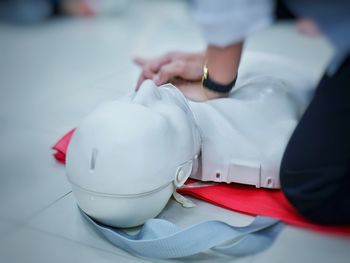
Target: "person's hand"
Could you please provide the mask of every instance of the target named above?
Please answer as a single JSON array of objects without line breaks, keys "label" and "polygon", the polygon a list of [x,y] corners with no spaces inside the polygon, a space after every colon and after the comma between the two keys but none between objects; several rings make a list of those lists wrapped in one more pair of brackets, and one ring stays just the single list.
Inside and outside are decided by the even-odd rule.
[{"label": "person's hand", "polygon": [[142,82],[147,79],[152,79],[156,85],[161,85],[166,83],[170,80],[175,78],[190,81],[199,81],[203,74],[203,66],[205,62],[205,53],[171,52],[157,58],[149,59],[138,57],[134,59],[135,63],[141,67],[142,71],[139,78],[136,86],[136,90],[138,90]]},{"label": "person's hand", "polygon": [[170,80],[170,83],[177,87],[184,95],[187,99],[194,101],[200,102],[207,101],[208,99],[205,94],[203,90],[203,88],[201,82],[197,81],[187,81],[179,78],[175,78]]},{"label": "person's hand", "polygon": [[148,79],[152,79],[156,85],[161,85],[169,82],[176,86],[189,99],[195,101],[205,101],[211,99],[226,97],[229,95],[227,94],[222,94],[211,91],[203,87],[200,81],[203,74],[203,68],[205,61],[205,53],[172,52],[154,59],[146,59],[139,57],[134,59],[135,63],[140,66],[142,70],[136,86],[136,92],[144,80]]}]

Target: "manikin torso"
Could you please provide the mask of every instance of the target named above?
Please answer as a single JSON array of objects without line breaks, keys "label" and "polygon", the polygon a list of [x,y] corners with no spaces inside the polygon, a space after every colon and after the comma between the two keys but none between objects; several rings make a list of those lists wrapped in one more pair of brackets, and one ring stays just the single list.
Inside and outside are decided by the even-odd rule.
[{"label": "manikin torso", "polygon": [[[247,65],[243,65],[240,72],[240,77],[235,88],[228,98],[212,100],[202,103],[188,101],[195,116],[202,140],[198,171],[191,176],[203,181],[230,182],[235,182],[270,188],[279,188],[279,166],[285,149],[291,135],[308,103],[312,89],[312,84],[296,71],[288,67],[289,75],[279,74],[282,61],[276,61],[270,58],[268,71],[260,70],[253,72],[259,67],[255,66],[260,65],[259,60],[265,60],[259,55],[255,55]],[[248,64],[253,60],[258,63],[254,65]]]},{"label": "manikin torso", "polygon": [[282,82],[266,77],[254,77],[256,78],[247,80],[247,84],[232,92],[229,98],[209,101],[205,103],[189,102],[195,115],[202,139],[201,152],[201,164],[197,176],[192,176],[204,181],[233,182],[247,183],[252,185],[275,188],[279,187],[278,175],[280,161],[289,138],[300,116],[298,104]]}]

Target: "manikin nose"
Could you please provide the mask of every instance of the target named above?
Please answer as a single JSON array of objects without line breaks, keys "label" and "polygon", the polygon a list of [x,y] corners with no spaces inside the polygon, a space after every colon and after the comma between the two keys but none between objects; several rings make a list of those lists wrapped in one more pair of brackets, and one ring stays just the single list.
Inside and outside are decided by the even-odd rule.
[{"label": "manikin nose", "polygon": [[157,100],[158,102],[161,98],[161,94],[160,96],[159,88],[150,80],[146,80],[141,86],[139,90],[137,91],[135,96],[133,100],[133,103],[140,104],[144,106],[148,106],[153,105]]}]

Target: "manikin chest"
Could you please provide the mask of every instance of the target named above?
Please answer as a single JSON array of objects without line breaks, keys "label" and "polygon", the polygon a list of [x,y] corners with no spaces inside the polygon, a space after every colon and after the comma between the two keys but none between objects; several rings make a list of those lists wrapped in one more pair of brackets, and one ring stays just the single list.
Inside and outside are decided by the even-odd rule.
[{"label": "manikin chest", "polygon": [[265,76],[259,76],[244,80],[238,88],[228,98],[213,100],[203,103],[190,102],[200,130],[202,142],[201,149],[201,170],[193,177],[203,181],[230,182],[235,182],[270,188],[279,188],[279,167],[285,149],[291,135],[297,124],[302,112],[306,105],[297,99],[292,89],[279,79]]}]

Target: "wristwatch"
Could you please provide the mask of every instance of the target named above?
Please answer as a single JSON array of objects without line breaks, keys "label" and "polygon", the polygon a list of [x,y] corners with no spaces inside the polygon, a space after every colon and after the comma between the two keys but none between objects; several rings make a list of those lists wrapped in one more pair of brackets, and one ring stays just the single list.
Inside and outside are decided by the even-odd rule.
[{"label": "wristwatch", "polygon": [[224,84],[220,84],[211,79],[210,80],[207,64],[205,64],[203,68],[202,85],[206,88],[212,91],[219,93],[227,93],[231,91],[235,84],[237,79],[237,74],[234,80],[228,84],[222,85]]}]

